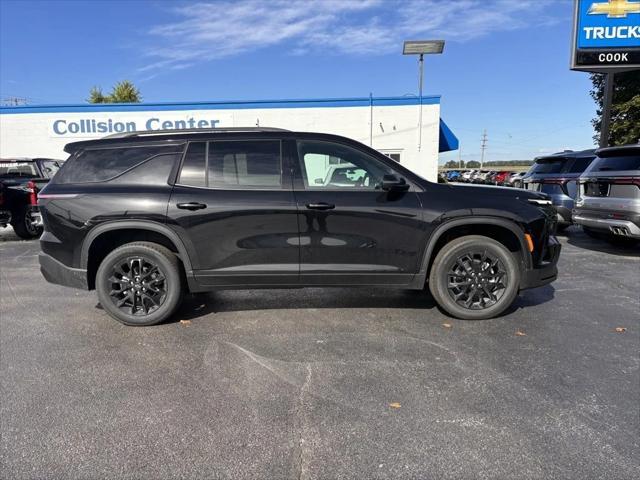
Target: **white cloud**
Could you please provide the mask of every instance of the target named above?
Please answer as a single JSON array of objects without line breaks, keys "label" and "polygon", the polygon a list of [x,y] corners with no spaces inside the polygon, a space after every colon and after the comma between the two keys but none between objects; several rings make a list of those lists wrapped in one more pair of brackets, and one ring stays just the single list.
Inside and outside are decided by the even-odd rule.
[{"label": "white cloud", "polygon": [[466,41],[498,31],[519,29],[549,23],[555,20],[545,11],[558,0],[280,0],[223,0],[215,2],[202,2],[175,7],[170,12],[177,19],[172,23],[155,26],[148,32],[156,45],[145,52],[153,61],[140,69],[143,73],[160,69],[182,69],[197,63],[280,45],[292,54],[301,54],[318,51],[340,54],[359,55],[385,54],[400,50],[403,38],[440,37],[450,41]]}]

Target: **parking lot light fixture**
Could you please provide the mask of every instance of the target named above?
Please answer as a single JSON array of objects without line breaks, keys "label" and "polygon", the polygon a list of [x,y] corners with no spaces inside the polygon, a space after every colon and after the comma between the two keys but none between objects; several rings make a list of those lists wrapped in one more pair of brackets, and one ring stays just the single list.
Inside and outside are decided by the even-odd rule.
[{"label": "parking lot light fixture", "polygon": [[424,56],[426,54],[442,54],[444,49],[445,44],[445,40],[416,40],[414,41],[405,41],[403,47],[403,55],[419,55],[419,129],[419,136],[418,151],[421,151],[422,125],[423,74]]}]

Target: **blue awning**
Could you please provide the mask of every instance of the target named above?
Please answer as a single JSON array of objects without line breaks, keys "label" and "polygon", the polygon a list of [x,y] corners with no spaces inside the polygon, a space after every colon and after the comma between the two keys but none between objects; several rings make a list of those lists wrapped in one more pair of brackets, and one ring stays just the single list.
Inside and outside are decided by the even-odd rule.
[{"label": "blue awning", "polygon": [[440,119],[439,140],[439,153],[446,152],[456,150],[459,148],[459,140],[447,125],[442,119]]}]

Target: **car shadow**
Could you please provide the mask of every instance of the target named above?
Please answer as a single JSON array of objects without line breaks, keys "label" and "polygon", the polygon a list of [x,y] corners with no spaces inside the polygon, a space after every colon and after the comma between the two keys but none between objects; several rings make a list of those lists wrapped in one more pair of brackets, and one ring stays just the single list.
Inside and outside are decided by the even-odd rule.
[{"label": "car shadow", "polygon": [[[423,291],[368,288],[306,288],[286,290],[228,290],[187,295],[177,314],[165,323],[174,323],[184,320],[193,320],[210,314],[248,311],[271,310],[324,309],[409,309],[430,311],[434,309],[446,316],[449,316],[438,307],[428,289]],[[499,316],[502,317],[528,306],[539,305],[553,300],[555,289],[550,285],[541,288],[524,291],[517,297],[512,306]]]},{"label": "car shadow", "polygon": [[213,313],[282,309],[286,310],[307,309],[373,308],[433,309],[436,305],[429,291],[359,288],[300,288],[294,289],[226,290],[187,295],[174,320],[193,319]]},{"label": "car shadow", "polygon": [[588,235],[580,229],[576,227],[572,227],[558,236],[566,236],[568,244],[579,248],[618,256],[633,257],[640,258],[640,242],[626,241],[624,239],[616,240],[621,243],[613,243],[604,237],[600,238],[595,238]]}]

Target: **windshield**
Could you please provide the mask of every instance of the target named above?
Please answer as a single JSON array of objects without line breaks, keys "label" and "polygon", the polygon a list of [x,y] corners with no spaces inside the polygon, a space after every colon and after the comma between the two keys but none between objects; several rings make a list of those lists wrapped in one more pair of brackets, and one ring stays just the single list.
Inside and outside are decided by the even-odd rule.
[{"label": "windshield", "polygon": [[0,177],[38,177],[34,164],[31,162],[25,162],[15,161],[13,162],[0,162]]},{"label": "windshield", "polygon": [[616,156],[600,158],[595,167],[595,171],[617,171],[636,170],[640,170],[640,155],[633,155],[631,156]]}]

